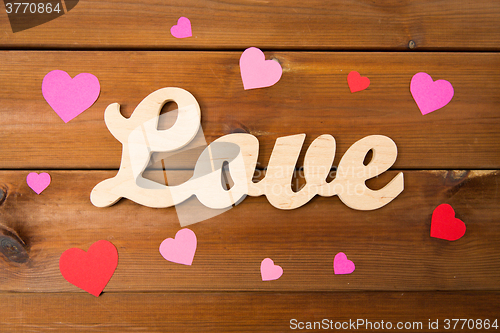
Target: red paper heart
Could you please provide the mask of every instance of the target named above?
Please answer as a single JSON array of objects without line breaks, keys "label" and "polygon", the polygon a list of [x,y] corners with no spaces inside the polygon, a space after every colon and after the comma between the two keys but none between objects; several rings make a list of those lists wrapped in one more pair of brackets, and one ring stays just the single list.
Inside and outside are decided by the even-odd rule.
[{"label": "red paper heart", "polygon": [[466,226],[464,222],[457,218],[455,218],[455,213],[453,209],[450,205],[446,204],[440,204],[434,211],[432,216],[431,229],[430,236],[436,238],[452,241],[456,240],[460,238],[464,235],[466,230]]},{"label": "red paper heart", "polygon": [[347,79],[348,83],[351,93],[357,92],[366,89],[370,85],[370,81],[369,78],[365,77],[361,77],[359,73],[356,71],[351,71],[348,75]]},{"label": "red paper heart", "polygon": [[117,266],[118,260],[118,253],[116,247],[108,241],[104,240],[100,240],[90,246],[88,253],[78,248],[70,248],[63,253],[60,258],[59,265],[61,273],[66,280],[72,284],[84,290],[97,297],[98,297],[105,287],[112,276]]}]

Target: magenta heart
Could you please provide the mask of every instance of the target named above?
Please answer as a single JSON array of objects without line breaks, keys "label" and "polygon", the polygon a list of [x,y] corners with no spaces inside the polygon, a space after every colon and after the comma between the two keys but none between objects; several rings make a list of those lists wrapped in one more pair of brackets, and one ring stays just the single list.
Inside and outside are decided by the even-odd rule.
[{"label": "magenta heart", "polygon": [[454,95],[454,89],[450,82],[443,80],[438,80],[434,82],[431,76],[426,73],[421,72],[414,75],[412,78],[410,86],[410,90],[413,97],[422,114],[424,115],[446,106],[450,102]]},{"label": "magenta heart", "polygon": [[347,259],[346,255],[342,252],[340,252],[335,256],[334,261],[334,273],[337,274],[350,274],[355,271],[355,266],[353,262],[352,261]]},{"label": "magenta heart", "polygon": [[279,279],[282,275],[283,274],[283,270],[279,265],[275,265],[272,259],[268,258],[265,258],[261,263],[261,268],[260,266],[261,273],[261,277],[263,281],[268,281],[275,280]]},{"label": "magenta heart", "polygon": [[88,73],[83,73],[79,74],[72,79],[66,71],[55,70],[48,73],[44,78],[42,84],[42,93],[45,99],[48,103],[64,122],[68,122],[92,106],[100,95],[100,86],[99,81],[96,76]]},{"label": "magenta heart", "polygon": [[195,233],[191,230],[186,228],[179,230],[176,234],[175,239],[169,238],[165,239],[161,244],[159,250],[162,256],[167,260],[176,263],[187,265],[191,265],[196,251],[197,245],[197,239]]},{"label": "magenta heart", "polygon": [[259,48],[251,47],[244,51],[240,58],[240,70],[244,88],[246,90],[272,86],[280,80],[282,73],[282,67],[277,61],[271,60],[265,60],[265,55]]},{"label": "magenta heart", "polygon": [[176,38],[185,38],[190,37],[192,36],[192,32],[191,23],[189,19],[185,17],[180,17],[178,20],[177,25],[172,26],[170,31],[172,35]]},{"label": "magenta heart", "polygon": [[42,173],[38,174],[34,172],[30,173],[29,173],[26,179],[28,185],[32,190],[38,194],[39,194],[47,188],[51,182],[51,178],[49,174],[47,173]]}]

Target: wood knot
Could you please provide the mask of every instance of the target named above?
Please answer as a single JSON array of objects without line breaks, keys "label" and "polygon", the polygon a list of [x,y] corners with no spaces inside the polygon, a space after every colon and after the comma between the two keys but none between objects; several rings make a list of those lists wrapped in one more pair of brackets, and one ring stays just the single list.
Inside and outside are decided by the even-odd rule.
[{"label": "wood knot", "polygon": [[7,196],[7,189],[4,185],[0,185],[0,206],[4,202]]},{"label": "wood knot", "polygon": [[238,121],[233,119],[228,119],[225,124],[223,130],[225,134],[242,133],[249,133],[249,130],[245,125]]},{"label": "wood knot", "polygon": [[231,133],[248,133],[247,130],[246,130],[242,128],[235,128],[231,130]]},{"label": "wood knot", "polygon": [[416,43],[412,40],[410,40],[408,44],[408,46],[411,50],[412,49],[416,48]]},{"label": "wood knot", "polygon": [[460,189],[468,183],[472,179],[468,176],[470,171],[466,170],[448,170],[445,175],[445,184],[450,187],[447,191],[448,198],[455,195]]},{"label": "wood knot", "polygon": [[23,240],[19,237],[15,231],[5,226],[0,225],[0,252],[5,256],[7,260],[17,263],[25,263],[29,260],[29,256],[26,249],[26,245]]},{"label": "wood knot", "polygon": [[446,182],[449,184],[456,185],[461,184],[467,181],[468,180],[469,172],[468,170],[450,170],[446,172]]}]

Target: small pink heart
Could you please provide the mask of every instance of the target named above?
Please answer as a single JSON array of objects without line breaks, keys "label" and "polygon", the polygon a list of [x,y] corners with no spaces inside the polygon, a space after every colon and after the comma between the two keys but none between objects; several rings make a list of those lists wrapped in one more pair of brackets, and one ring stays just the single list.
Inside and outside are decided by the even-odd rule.
[{"label": "small pink heart", "polygon": [[34,172],[30,173],[29,173],[26,179],[28,185],[35,193],[39,194],[47,188],[51,182],[51,178],[49,174],[47,173],[42,173],[38,174]]},{"label": "small pink heart", "polygon": [[170,30],[171,34],[176,38],[185,38],[190,37],[192,36],[192,32],[191,23],[189,19],[185,17],[180,17],[178,20],[177,25],[172,26]]},{"label": "small pink heart", "polygon": [[167,260],[176,263],[187,265],[191,265],[196,251],[197,245],[197,239],[195,233],[191,230],[186,228],[179,230],[176,234],[175,239],[169,238],[165,239],[161,244],[159,250],[162,256]]},{"label": "small pink heart", "polygon": [[83,73],[79,74],[72,79],[66,71],[58,70],[53,70],[44,77],[42,84],[42,93],[46,101],[65,123],[68,122],[92,106],[100,95],[100,86],[99,81],[96,76],[88,73]]},{"label": "small pink heart", "polygon": [[268,258],[265,258],[261,263],[261,268],[260,266],[262,280],[265,281],[277,280],[281,277],[283,273],[283,269],[279,265],[275,265],[272,259]]},{"label": "small pink heart", "polygon": [[272,86],[280,80],[282,73],[282,67],[277,61],[271,60],[265,60],[265,55],[259,48],[252,47],[245,50],[240,57],[240,70],[244,88],[246,90],[267,87]]},{"label": "small pink heart", "polygon": [[410,90],[413,97],[423,116],[424,115],[439,109],[445,106],[450,102],[454,95],[454,89],[450,82],[443,80],[438,80],[434,82],[431,76],[423,72],[413,75],[410,86]]},{"label": "small pink heart", "polygon": [[347,259],[346,255],[342,252],[340,252],[335,256],[334,261],[334,273],[337,274],[350,274],[355,271],[355,266],[353,262],[352,261]]}]

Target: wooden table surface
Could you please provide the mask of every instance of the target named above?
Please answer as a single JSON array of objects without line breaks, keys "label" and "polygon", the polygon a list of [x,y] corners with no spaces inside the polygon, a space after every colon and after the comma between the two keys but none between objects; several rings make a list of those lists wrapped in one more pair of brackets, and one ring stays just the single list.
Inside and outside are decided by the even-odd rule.
[{"label": "wooden table surface", "polygon": [[[484,322],[500,321],[500,5],[499,0],[311,0],[117,1],[82,0],[70,11],[53,21],[13,34],[6,12],[0,15],[0,300],[5,305],[0,312],[0,332],[277,332],[302,331],[291,323],[364,321],[392,323],[392,329],[382,328],[375,331],[394,331],[397,323],[412,324],[410,331],[460,332],[485,330]],[[197,234],[198,246],[192,266],[174,264],[163,259],[158,250],[160,243],[181,229],[175,208],[152,209],[124,199],[108,209],[92,206],[89,195],[96,183],[115,175],[120,165],[121,145],[109,132],[104,122],[104,109],[111,103],[120,103],[127,118],[144,97],[156,90],[168,86],[185,88],[195,96],[201,107],[203,132],[208,143],[228,133],[251,133],[259,139],[258,171],[265,170],[277,137],[303,133],[307,135],[297,167],[300,172],[306,147],[321,134],[333,134],[338,145],[333,167],[354,142],[373,133],[391,137],[398,146],[398,159],[390,171],[367,183],[377,189],[402,170],[406,183],[403,193],[386,206],[372,212],[349,209],[336,197],[316,197],[301,208],[289,211],[276,209],[263,197],[250,197],[230,211],[188,227]],[[65,250],[75,247],[86,250],[101,238],[112,242],[119,252],[118,268],[98,299],[67,282],[59,272],[59,258]],[[41,86],[44,75],[57,68],[71,74],[92,73],[101,81],[101,96],[91,108],[65,124],[42,97]],[[245,49],[253,46],[264,50],[267,59],[276,59],[284,69],[281,80],[271,88],[243,90],[238,59]],[[409,91],[410,79],[419,71],[452,83],[456,95],[444,109],[422,116]],[[463,238],[453,242],[429,237],[433,210],[442,203],[449,203],[468,228]],[[53,181],[41,195],[35,194],[25,182],[29,172],[49,172]],[[274,281],[261,281],[260,262],[268,256],[284,269],[283,277]],[[334,275],[333,257],[344,251],[357,267],[351,275]],[[371,79],[369,88],[356,94],[349,91],[346,74],[354,70]],[[169,31],[182,15],[192,20],[193,37],[176,40]],[[180,159],[168,167],[172,174],[190,172],[188,161]],[[461,324],[446,330],[446,319],[473,319],[473,330]],[[349,327],[343,331],[370,331],[369,326]],[[293,186],[297,189],[303,182],[299,171]],[[438,320],[438,329],[430,330],[429,323]]]}]

